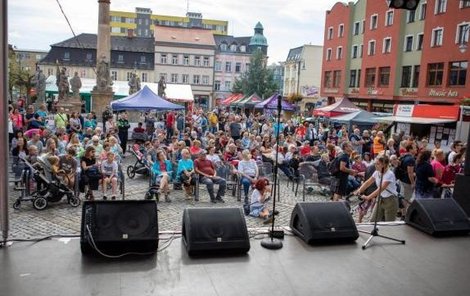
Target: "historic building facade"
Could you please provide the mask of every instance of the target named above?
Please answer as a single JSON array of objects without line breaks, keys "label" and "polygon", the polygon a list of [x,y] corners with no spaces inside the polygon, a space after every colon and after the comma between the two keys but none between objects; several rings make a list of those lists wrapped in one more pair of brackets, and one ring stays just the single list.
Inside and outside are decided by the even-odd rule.
[{"label": "historic building facade", "polygon": [[390,9],[386,1],[360,0],[354,3],[336,3],[326,14],[322,72],[322,84],[321,95],[329,98],[330,102],[339,97],[347,97],[368,110],[391,112],[395,103],[416,103],[423,102],[437,104],[459,104],[461,98],[470,92],[470,84],[468,76],[468,62],[470,58],[470,50],[461,53],[461,45],[468,43],[470,20],[470,1],[464,0],[457,1],[443,0],[421,0],[417,9],[413,11]]}]

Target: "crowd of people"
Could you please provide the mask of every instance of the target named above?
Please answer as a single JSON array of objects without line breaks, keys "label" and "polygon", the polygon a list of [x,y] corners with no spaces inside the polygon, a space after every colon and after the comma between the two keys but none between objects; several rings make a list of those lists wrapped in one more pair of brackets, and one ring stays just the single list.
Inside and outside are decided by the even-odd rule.
[{"label": "crowd of people", "polygon": [[[352,195],[358,195],[362,201],[358,207],[360,223],[370,209],[377,211],[377,219],[389,221],[395,220],[398,214],[404,214],[412,198],[433,198],[448,197],[457,173],[462,170],[465,147],[461,141],[453,141],[450,152],[444,151],[436,140],[431,150],[427,138],[417,139],[403,133],[392,133],[388,138],[378,125],[367,130],[354,126],[332,126],[325,123],[304,121],[300,116],[281,116],[280,125],[276,120],[276,114],[245,114],[216,109],[207,113],[202,110],[186,112],[143,113],[139,124],[131,131],[141,145],[139,150],[166,202],[171,202],[171,184],[182,184],[187,199],[200,200],[195,194],[196,180],[207,186],[210,202],[223,204],[228,180],[233,177],[239,182],[241,190],[240,201],[250,206],[250,215],[263,218],[268,223],[274,213],[269,208],[270,181],[260,169],[267,163],[271,169],[276,159],[279,170],[286,180],[300,182],[299,168],[305,165],[313,167],[319,183],[329,187],[332,201],[346,200]],[[56,172],[61,172],[68,175],[67,180],[75,180],[74,174],[78,174],[79,186],[87,199],[95,199],[94,192],[102,185],[103,200],[108,198],[107,190],[111,189],[111,200],[116,198],[119,179],[124,177],[121,171],[121,161],[129,154],[127,150],[130,125],[126,111],[115,115],[108,107],[103,113],[99,123],[96,114],[68,113],[59,108],[56,114],[49,114],[45,105],[41,105],[37,110],[31,105],[24,110],[10,105],[9,127],[11,152],[14,158],[13,170],[18,177],[24,167],[21,163],[23,158],[33,163],[38,156],[46,159],[56,167]],[[228,167],[230,174],[221,176],[217,173],[220,167]],[[374,202],[380,196],[382,201],[379,205]],[[279,133],[279,145],[275,142]],[[75,166],[71,159],[77,160]]]}]

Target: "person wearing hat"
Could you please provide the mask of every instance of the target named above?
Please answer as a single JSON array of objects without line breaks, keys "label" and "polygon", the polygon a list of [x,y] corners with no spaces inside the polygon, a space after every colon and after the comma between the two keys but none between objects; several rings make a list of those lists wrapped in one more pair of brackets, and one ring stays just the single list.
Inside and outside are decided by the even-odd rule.
[{"label": "person wearing hat", "polygon": [[[206,157],[207,152],[204,150],[202,150],[197,158],[194,162],[195,172],[200,175],[200,183],[206,184],[208,192],[209,192],[210,200],[213,204],[218,202],[223,203],[225,202],[223,198],[225,194],[226,184],[226,180],[216,175],[215,165],[209,160]],[[214,184],[218,184],[219,186],[216,197],[214,194]],[[195,201],[198,201],[198,197],[196,197]]]}]

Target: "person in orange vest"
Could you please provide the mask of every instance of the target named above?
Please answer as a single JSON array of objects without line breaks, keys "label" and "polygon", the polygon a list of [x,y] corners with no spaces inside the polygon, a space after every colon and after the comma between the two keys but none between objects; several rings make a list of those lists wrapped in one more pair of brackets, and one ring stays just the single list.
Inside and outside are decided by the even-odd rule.
[{"label": "person in orange vest", "polygon": [[383,131],[378,131],[376,137],[374,137],[373,142],[373,149],[374,157],[381,153],[386,148],[384,148],[386,143]]}]

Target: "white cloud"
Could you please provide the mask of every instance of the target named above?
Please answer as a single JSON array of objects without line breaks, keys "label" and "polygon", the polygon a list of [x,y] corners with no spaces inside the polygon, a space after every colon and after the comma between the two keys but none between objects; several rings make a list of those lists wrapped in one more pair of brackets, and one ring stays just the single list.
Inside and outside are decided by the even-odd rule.
[{"label": "white cloud", "polygon": [[[333,0],[293,0],[289,1],[281,0],[260,1],[248,0],[217,0],[191,0],[189,7],[190,11],[202,13],[204,18],[224,20],[229,21],[229,34],[237,36],[251,36],[255,25],[259,20],[263,25],[269,46],[268,53],[270,57],[270,62],[285,60],[290,49],[305,44],[323,44],[323,38],[325,11],[331,8],[337,1]],[[71,32],[55,0],[27,0],[25,1],[9,1],[9,42],[19,48],[36,49],[49,49],[50,45],[72,37]],[[76,34],[97,32],[98,4],[96,0],[59,0]],[[111,0],[111,10],[134,11],[135,7],[144,7],[152,9],[153,14],[185,16],[188,1],[180,0],[160,2],[144,0]]]}]

